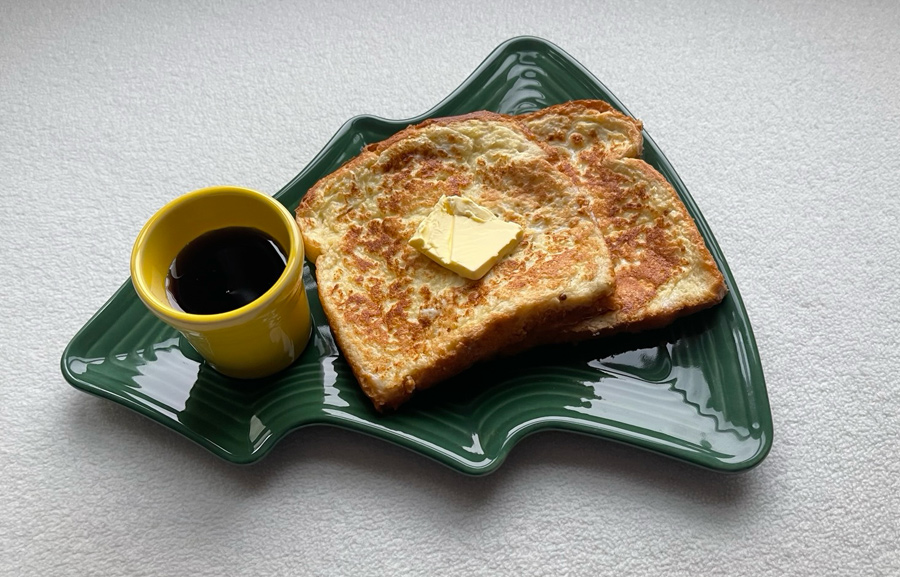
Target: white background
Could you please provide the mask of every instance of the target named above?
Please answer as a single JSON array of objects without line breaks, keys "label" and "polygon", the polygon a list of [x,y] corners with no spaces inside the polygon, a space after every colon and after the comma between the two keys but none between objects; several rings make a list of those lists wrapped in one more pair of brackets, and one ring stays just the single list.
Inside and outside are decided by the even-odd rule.
[{"label": "white background", "polygon": [[[892,1],[859,3],[658,2],[355,3],[249,2],[76,2],[0,1],[0,426],[0,575],[754,575],[899,575],[900,569],[897,348],[900,192],[900,4]],[[274,193],[298,173],[347,118],[363,113],[402,119],[426,111],[455,88],[502,41],[521,34],[537,35],[560,45],[602,80],[641,120],[683,178],[718,239],[744,297],[762,356],[775,425],[774,449],[760,467],[740,476],[723,476],[602,440],[561,433],[542,433],[520,443],[496,474],[472,479],[382,441],[325,427],[297,430],[256,466],[240,467],[223,462],[187,440],[115,404],[83,394],[66,384],[57,367],[64,345],[127,277],[131,244],[141,225],[162,204],[185,191],[226,182]]]}]

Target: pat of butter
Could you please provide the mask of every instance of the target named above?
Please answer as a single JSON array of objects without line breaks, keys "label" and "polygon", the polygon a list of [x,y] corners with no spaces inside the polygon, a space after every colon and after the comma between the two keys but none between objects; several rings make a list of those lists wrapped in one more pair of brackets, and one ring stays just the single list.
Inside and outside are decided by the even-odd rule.
[{"label": "pat of butter", "polygon": [[523,229],[519,225],[501,220],[488,210],[467,198],[458,196],[442,196],[431,212],[419,225],[409,244],[439,264],[463,277],[473,280],[480,279],[501,259],[513,251],[523,237]]}]

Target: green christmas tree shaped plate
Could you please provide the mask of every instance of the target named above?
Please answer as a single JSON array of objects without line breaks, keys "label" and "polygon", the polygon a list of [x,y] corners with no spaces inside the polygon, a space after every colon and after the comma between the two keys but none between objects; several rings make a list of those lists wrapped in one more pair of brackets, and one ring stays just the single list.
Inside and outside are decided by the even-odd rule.
[{"label": "green christmas tree shaped plate", "polygon": [[[291,430],[310,425],[334,425],[393,442],[468,474],[484,474],[497,468],[520,438],[543,429],[567,430],[625,443],[718,471],[741,471],[760,463],[772,444],[772,422],[759,355],[740,294],[716,241],[681,180],[652,139],[645,134],[644,159],[661,172],[680,194],[725,277],[730,291],[722,304],[657,331],[585,342],[575,346],[540,348],[515,357],[480,364],[443,385],[424,392],[395,414],[379,415],[360,390],[333,340],[317,298],[314,278],[307,267],[304,277],[314,317],[315,331],[309,347],[295,365],[272,377],[251,382],[231,380],[210,369],[178,334],[148,313],[128,280],[73,338],[61,357],[62,374],[74,387],[127,406],[183,435],[233,463],[251,463],[266,454]],[[600,98],[629,113],[604,85],[558,47],[537,38],[515,38],[499,46],[459,88],[427,113],[400,122],[361,115],[348,121],[304,170],[275,196],[292,210],[311,185],[355,155],[366,144],[382,140],[410,124],[429,118],[483,109],[517,114],[573,99]]]}]

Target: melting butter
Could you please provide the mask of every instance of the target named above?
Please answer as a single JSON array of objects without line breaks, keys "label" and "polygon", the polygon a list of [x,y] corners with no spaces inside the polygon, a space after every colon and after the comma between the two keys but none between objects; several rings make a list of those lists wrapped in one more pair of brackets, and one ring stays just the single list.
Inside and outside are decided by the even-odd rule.
[{"label": "melting butter", "polygon": [[409,244],[436,262],[459,275],[472,280],[480,279],[501,259],[511,253],[523,238],[523,229],[519,225],[501,220],[487,209],[464,197],[458,196],[442,196],[429,214],[419,225]]}]

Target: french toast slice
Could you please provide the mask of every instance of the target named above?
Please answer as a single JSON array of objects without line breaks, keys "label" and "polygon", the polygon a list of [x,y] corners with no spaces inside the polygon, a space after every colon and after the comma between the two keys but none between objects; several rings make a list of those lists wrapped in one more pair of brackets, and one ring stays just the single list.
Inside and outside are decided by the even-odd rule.
[{"label": "french toast slice", "polygon": [[593,197],[592,205],[612,256],[616,283],[609,310],[569,325],[563,322],[534,333],[516,347],[520,349],[540,343],[572,341],[623,331],[637,331],[664,326],[677,318],[717,304],[726,294],[725,282],[688,211],[674,189],[658,171],[639,158],[642,150],[641,122],[624,115],[604,101],[572,101],[515,117],[533,134],[561,153],[564,168],[574,170],[573,179]]},{"label": "french toast slice", "polygon": [[[387,140],[364,147],[362,153],[312,186],[295,212],[304,237],[306,253],[315,264],[319,296],[338,345],[367,396],[379,410],[399,406],[417,390],[433,385],[537,332],[544,324],[569,323],[598,314],[615,287],[613,269],[604,237],[595,220],[592,196],[574,184],[564,157],[553,148],[531,136],[515,118],[483,111],[457,117],[435,119],[407,128]],[[466,196],[505,221],[519,224],[525,235],[516,248],[479,280],[468,280],[434,262],[407,244],[418,226],[442,196]]]}]

